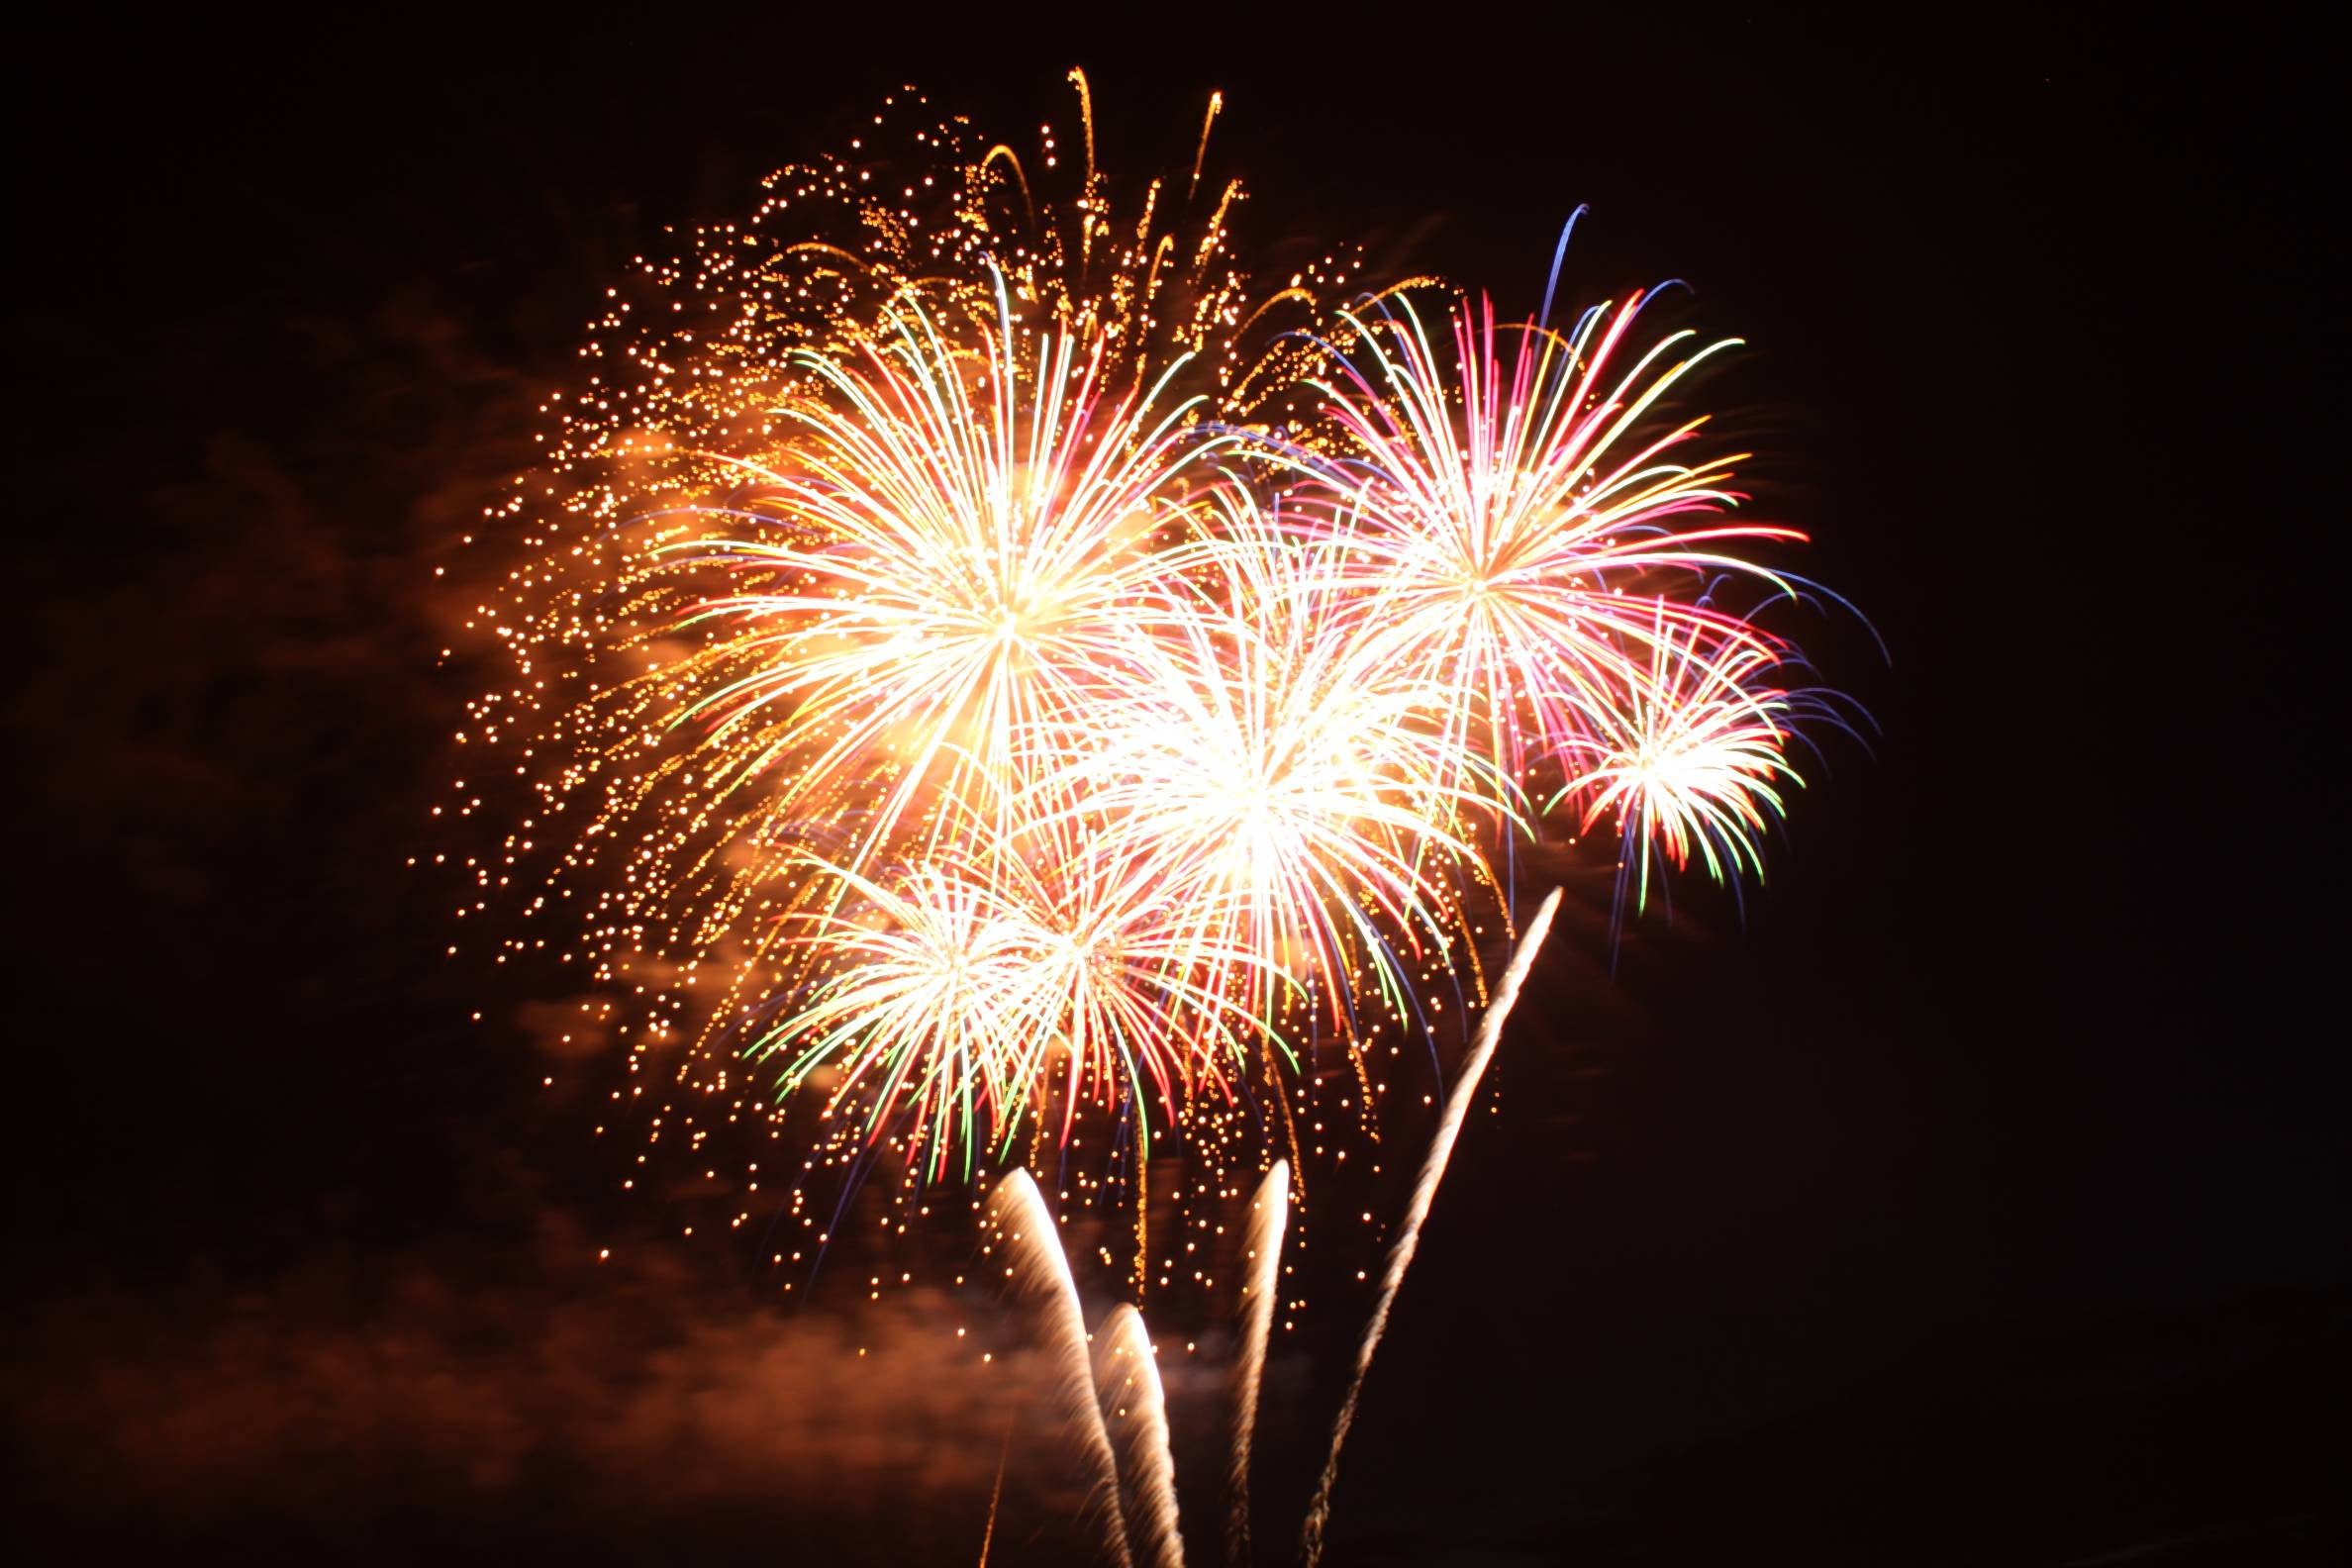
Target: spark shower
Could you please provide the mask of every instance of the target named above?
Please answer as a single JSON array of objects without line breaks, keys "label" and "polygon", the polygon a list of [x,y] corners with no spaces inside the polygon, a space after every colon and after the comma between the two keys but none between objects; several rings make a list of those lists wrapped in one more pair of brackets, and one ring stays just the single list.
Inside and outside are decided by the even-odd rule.
[{"label": "spark shower", "polygon": [[[1565,231],[1538,310],[1520,321],[1435,277],[1392,277],[1350,244],[1272,279],[1252,273],[1237,235],[1243,186],[1213,173],[1214,95],[1188,165],[1133,182],[1098,166],[1087,79],[1073,70],[1079,138],[1013,147],[901,91],[838,153],[777,170],[742,220],[698,228],[616,282],[548,415],[544,455],[479,532],[505,570],[466,628],[497,649],[504,673],[470,704],[448,817],[488,827],[456,850],[468,927],[497,912],[499,962],[550,954],[587,977],[586,1021],[631,1042],[607,1124],[644,1128],[637,1168],[731,1137],[754,1146],[732,1225],[803,1270],[831,1245],[854,1192],[884,1190],[897,1218],[968,1212],[1039,1313],[1111,1560],[1182,1561],[1164,1400],[1138,1300],[1215,1283],[1212,1237],[1245,1234],[1226,1549],[1247,1561],[1253,1418],[1288,1217],[1379,1130],[1439,1105],[1436,1134],[1394,1237],[1303,1542],[1315,1560],[1365,1373],[1507,1011],[1549,927],[1558,891],[1517,925],[1526,867],[1577,844],[1616,869],[1617,923],[1638,918],[1672,875],[1757,880],[1812,733],[1846,721],[1772,616],[1824,597],[1778,562],[1804,535],[1741,513],[1735,467],[1695,400],[1729,341],[1653,327],[1655,291],[1576,305]],[[1083,1207],[1120,1220],[1126,1302],[1089,1336],[1054,1217]],[[1491,989],[1486,966],[1516,931],[1519,949]]]}]

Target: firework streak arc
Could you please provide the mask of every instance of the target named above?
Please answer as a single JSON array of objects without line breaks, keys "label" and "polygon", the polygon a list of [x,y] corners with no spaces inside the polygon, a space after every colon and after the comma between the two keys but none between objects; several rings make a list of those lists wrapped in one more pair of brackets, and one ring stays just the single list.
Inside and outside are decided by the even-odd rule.
[{"label": "firework streak arc", "polygon": [[1282,1247],[1288,1225],[1290,1189],[1288,1162],[1277,1160],[1264,1176],[1253,1199],[1243,1243],[1245,1270],[1242,1291],[1239,1347],[1233,1371],[1227,1476],[1229,1507],[1226,1542],[1228,1562],[1242,1568],[1250,1561],[1250,1471],[1260,1387],[1279,1284]]},{"label": "firework streak arc", "polygon": [[1448,1095],[1443,1114],[1418,1177],[1403,1222],[1385,1262],[1373,1312],[1360,1341],[1350,1383],[1333,1430],[1329,1451],[1307,1519],[1303,1537],[1303,1557],[1310,1568],[1321,1560],[1340,1450],[1354,1421],[1366,1372],[1379,1346],[1394,1301],[1417,1251],[1421,1227],[1450,1160],[1450,1155],[1518,993],[1541,946],[1563,894],[1557,888],[1547,895],[1527,926],[1478,1028],[1471,1048]]},{"label": "firework streak arc", "polygon": [[1100,1406],[1081,1306],[1054,1220],[1031,1176],[1018,1167],[997,1184],[994,1206],[1013,1260],[1009,1267],[1017,1289],[1037,1303],[1051,1360],[1059,1368],[1058,1393],[1094,1477],[1088,1504],[1099,1512],[1105,1555],[1119,1568],[1129,1568],[1131,1561],[1121,1496],[1119,1467]]},{"label": "firework streak arc", "polygon": [[1164,1392],[1145,1323],[1137,1307],[1124,1301],[1115,1307],[1097,1336],[1095,1379],[1107,1420],[1119,1420],[1125,1439],[1127,1517],[1142,1533],[1141,1558],[1153,1568],[1183,1568],[1184,1552],[1178,1525],[1176,1490]]}]

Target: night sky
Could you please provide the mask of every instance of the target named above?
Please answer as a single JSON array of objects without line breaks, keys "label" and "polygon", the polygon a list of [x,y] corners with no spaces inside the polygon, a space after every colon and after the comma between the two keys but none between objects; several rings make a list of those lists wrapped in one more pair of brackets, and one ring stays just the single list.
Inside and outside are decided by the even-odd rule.
[{"label": "night sky", "polygon": [[[1941,22],[1827,28],[1764,10],[1535,21],[1441,7],[1416,25],[1274,29],[1190,10],[1135,35],[991,11],[966,35],[898,19],[652,9],[533,27],[395,11],[246,35],[227,21],[24,38],[16,55],[13,768],[8,1530],[94,1553],[232,1545],[261,1560],[973,1561],[1001,1453],[1009,1476],[995,1563],[1086,1561],[1051,1421],[1005,1393],[1032,1379],[1009,1306],[924,1284],[869,1304],[862,1256],[783,1299],[749,1243],[680,1230],[674,1206],[616,1194],[624,1153],[588,1132],[619,1056],[554,1037],[564,979],[445,960],[452,888],[411,871],[479,664],[439,665],[456,602],[431,575],[514,471],[607,283],[667,225],[739,217],[767,168],[837,146],[882,92],[910,80],[1009,137],[1075,122],[1063,70],[1088,67],[1108,169],[1182,162],[1210,88],[1226,93],[1218,147],[1249,186],[1245,254],[1338,235],[1531,310],[1560,221],[1587,203],[1565,277],[1579,300],[1680,277],[1691,321],[1753,345],[1708,394],[1757,448],[1756,511],[1813,533],[1807,569],[1865,608],[1892,655],[1835,622],[1808,641],[1881,726],[1870,750],[1832,745],[1745,914],[1698,890],[1632,934],[1612,980],[1596,885],[1578,884],[1454,1164],[1348,1447],[1330,1563],[2202,1564],[2339,1560],[2347,1405],[2338,424],[2344,295],[2332,230],[2339,120],[2317,41],[2259,25],[2050,24],[1967,7]],[[1278,1348],[1257,1490],[1269,1548],[1302,1509],[1365,1297],[1333,1286]],[[1195,1560],[1217,1560],[1213,1365],[1171,1373]],[[985,1378],[942,1323],[1006,1348]]]}]

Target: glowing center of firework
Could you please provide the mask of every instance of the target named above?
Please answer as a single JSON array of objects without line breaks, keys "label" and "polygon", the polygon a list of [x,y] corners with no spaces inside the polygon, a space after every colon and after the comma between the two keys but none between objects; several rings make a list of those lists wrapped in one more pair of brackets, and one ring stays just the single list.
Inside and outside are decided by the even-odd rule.
[{"label": "glowing center of firework", "polygon": [[1253,853],[1264,854],[1279,832],[1279,814],[1268,785],[1262,778],[1234,782],[1228,792],[1228,819],[1234,838]]},{"label": "glowing center of firework", "polygon": [[1646,803],[1653,806],[1664,799],[1692,792],[1695,775],[1700,771],[1692,757],[1664,747],[1645,747],[1633,760],[1628,770],[1634,782],[1634,792]]}]

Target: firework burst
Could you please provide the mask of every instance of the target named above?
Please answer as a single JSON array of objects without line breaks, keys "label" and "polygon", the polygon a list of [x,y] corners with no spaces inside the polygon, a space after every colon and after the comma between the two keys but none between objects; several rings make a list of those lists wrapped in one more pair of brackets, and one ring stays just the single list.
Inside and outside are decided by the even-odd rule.
[{"label": "firework burst", "polygon": [[881,882],[838,865],[811,864],[811,879],[835,883],[850,896],[787,916],[786,962],[810,977],[785,991],[780,1013],[757,1033],[750,1054],[777,1062],[780,1098],[822,1080],[828,1118],[857,1106],[856,1124],[869,1143],[886,1128],[900,1133],[912,1164],[937,1177],[958,1148],[966,1177],[979,1150],[1003,1157],[1059,1103],[1058,1133],[1065,1140],[1082,1106],[1133,1110],[1138,1158],[1148,1157],[1151,1108],[1173,1123],[1202,1095],[1227,1100],[1270,1034],[1238,1004],[1229,976],[1264,965],[1255,949],[1217,945],[1224,923],[1205,921],[1147,868],[1124,868],[1100,851],[1061,861],[1003,842],[993,857],[920,862]]},{"label": "firework burst", "polygon": [[1659,612],[1659,625],[1648,641],[1648,668],[1609,705],[1586,710],[1584,733],[1565,748],[1573,771],[1554,802],[1582,799],[1582,829],[1615,815],[1622,846],[1620,873],[1632,883],[1636,914],[1645,906],[1655,856],[1681,871],[1697,857],[1711,879],[1736,888],[1742,873],[1760,880],[1765,872],[1759,838],[1785,811],[1783,791],[1803,783],[1787,755],[1797,711],[1808,699],[1765,683],[1778,660],[1765,647],[1747,642],[1709,649],[1695,632],[1672,633]]},{"label": "firework burst", "polygon": [[1002,295],[996,319],[969,359],[953,347],[948,329],[912,301],[888,309],[891,333],[856,363],[814,362],[824,393],[788,410],[798,434],[775,458],[743,466],[751,482],[726,510],[735,532],[659,547],[682,567],[717,567],[730,588],[692,600],[670,631],[711,630],[696,652],[652,677],[675,697],[670,727],[698,726],[696,784],[745,844],[797,844],[851,823],[847,864],[862,867],[881,849],[934,850],[967,805],[1000,812],[1026,778],[1052,773],[1085,739],[1170,613],[1167,586],[1187,565],[1188,505],[1178,486],[1223,441],[1184,424],[1191,402],[1160,407],[1161,387],[1109,399],[1102,391],[1105,344],[1042,332],[1026,345]]},{"label": "firework burst", "polygon": [[[1157,1128],[1210,1121],[1219,1141],[1263,1120],[1226,1114],[1299,1061],[1284,1028],[1309,997],[1305,968],[1259,936],[1281,913],[1170,868],[1206,850],[1119,800],[1091,801],[1116,725],[1166,721],[1202,608],[1226,590],[1255,501],[1236,492],[1263,463],[1248,421],[1293,409],[1317,312],[1360,262],[1335,251],[1260,296],[1233,259],[1240,186],[1207,173],[1213,103],[1187,170],[1122,193],[1093,159],[1090,101],[1079,76],[1082,147],[1045,132],[1023,153],[897,93],[844,152],[779,169],[746,219],[696,229],[675,260],[641,260],[591,325],[578,383],[548,396],[549,456],[491,517],[527,550],[468,624],[501,645],[512,674],[477,699],[460,739],[530,790],[501,842],[466,855],[467,914],[541,871],[498,961],[557,954],[594,978],[591,1022],[631,1040],[630,1076],[612,1097],[651,1127],[631,1183],[724,1125],[815,1112],[814,1151],[783,1201],[822,1245],[805,1194],[825,1165],[854,1176],[892,1159],[914,1184],[1075,1140],[1080,1119],[1104,1112],[1132,1202]],[[1331,899],[1294,919],[1345,929]],[[475,768],[452,815],[483,811]],[[1199,1192],[1238,1180],[1220,1163]]]},{"label": "firework burst", "polygon": [[1492,798],[1474,786],[1422,720],[1434,696],[1423,682],[1377,678],[1367,664],[1365,604],[1326,568],[1323,548],[1282,540],[1246,504],[1228,505],[1222,545],[1211,550],[1192,614],[1167,628],[1142,678],[1104,710],[1104,742],[1069,771],[1076,814],[1119,852],[1147,863],[1197,913],[1203,947],[1260,953],[1268,965],[1254,974],[1227,967],[1211,984],[1254,981],[1253,1007],[1271,1023],[1308,997],[1339,1040],[1355,1038],[1354,1006],[1374,996],[1399,1017],[1410,1015],[1412,990],[1463,948],[1472,894],[1489,882],[1478,847],[1455,825],[1463,810]]},{"label": "firework burst", "polygon": [[1409,295],[1383,297],[1345,314],[1356,342],[1318,382],[1328,443],[1308,465],[1323,494],[1297,509],[1295,524],[1333,539],[1342,580],[1366,603],[1376,660],[1445,693],[1433,717],[1441,742],[1459,759],[1481,759],[1496,779],[1526,786],[1533,766],[1584,739],[1588,719],[1641,677],[1645,646],[1665,633],[1728,651],[1761,645],[1748,623],[1675,596],[1673,588],[1728,571],[1773,577],[1737,552],[1737,545],[1802,539],[1792,529],[1717,521],[1738,498],[1726,488],[1736,454],[1693,453],[1706,418],[1660,421],[1657,410],[1698,367],[1737,340],[1702,344],[1686,330],[1639,348],[1633,338],[1645,297],[1638,292],[1621,307],[1596,305],[1566,334],[1536,322],[1501,327],[1490,304],[1454,306],[1445,340],[1434,339]]},{"label": "firework burst", "polygon": [[[1232,258],[1238,184],[1203,178],[1213,100],[1189,173],[1151,182],[1124,207],[1096,162],[1087,83],[1077,74],[1082,144],[1020,154],[895,97],[845,154],[780,169],[747,222],[698,230],[683,260],[645,264],[595,326],[583,387],[550,400],[560,440],[500,517],[528,520],[529,556],[476,618],[511,653],[515,678],[477,703],[467,744],[501,747],[534,791],[517,833],[466,867],[484,893],[552,858],[530,920],[576,919],[556,947],[645,1001],[631,1071],[659,1062],[656,1128],[815,1110],[819,1157],[857,1172],[892,1159],[911,1188],[1071,1149],[1094,1118],[1123,1179],[1079,1173],[1069,1185],[1135,1209],[1155,1138],[1205,1156],[1192,1195],[1226,1201],[1281,1151],[1302,1194],[1310,1173],[1295,1115],[1335,1053],[1368,1126],[1380,1091],[1371,1041],[1438,1034],[1443,1004],[1484,1001],[1480,940],[1510,923],[1514,845],[1552,816],[1578,833],[1614,821],[1636,914],[1664,870],[1760,876],[1762,835],[1798,782],[1788,745],[1821,702],[1776,684],[1796,650],[1719,603],[1726,576],[1798,591],[1753,554],[1803,536],[1733,517],[1732,465],[1687,404],[1697,370],[1735,342],[1645,332],[1647,296],[1507,326],[1483,300],[1430,311],[1426,281],[1323,308],[1361,263],[1337,252],[1260,292]],[[507,956],[549,944],[531,927]]]}]

